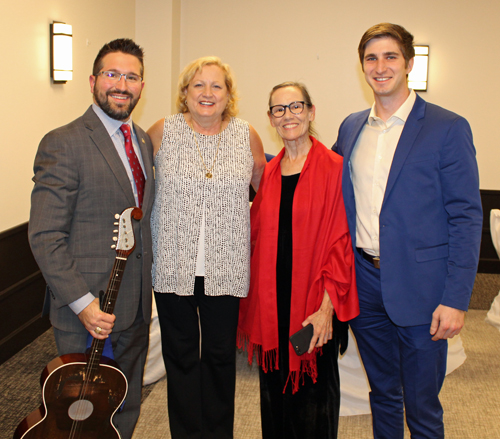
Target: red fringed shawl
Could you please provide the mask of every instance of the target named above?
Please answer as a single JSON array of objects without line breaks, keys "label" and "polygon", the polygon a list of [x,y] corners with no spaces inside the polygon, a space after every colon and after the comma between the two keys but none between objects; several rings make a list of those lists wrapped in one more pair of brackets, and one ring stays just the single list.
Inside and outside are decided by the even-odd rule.
[{"label": "red fringed shawl", "polygon": [[[293,263],[290,326],[290,335],[301,329],[304,320],[319,309],[326,289],[330,297],[339,320],[346,321],[359,315],[358,301],[355,280],[354,257],[341,190],[342,158],[312,137],[313,143],[303,168],[294,194],[292,224],[293,236]],[[238,330],[238,346],[247,348],[250,364],[255,349],[259,365],[266,371],[278,369],[278,334],[276,284],[276,266],[280,201],[281,197],[281,169],[280,164],[284,150],[266,166],[251,212],[251,280],[248,298],[241,300]],[[315,382],[317,376],[316,357],[320,349],[316,348],[312,353],[297,356],[289,342],[289,375],[294,393],[298,390],[301,376],[306,372]]]}]

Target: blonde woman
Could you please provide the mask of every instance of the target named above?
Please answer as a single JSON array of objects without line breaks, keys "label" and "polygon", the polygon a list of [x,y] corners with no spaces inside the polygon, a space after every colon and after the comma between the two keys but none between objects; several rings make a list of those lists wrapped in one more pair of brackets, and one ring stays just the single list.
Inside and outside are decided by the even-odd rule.
[{"label": "blonde woman", "polygon": [[236,332],[240,299],[248,294],[250,247],[249,189],[251,183],[256,191],[266,162],[261,141],[255,130],[246,122],[237,118],[237,94],[234,79],[229,67],[216,57],[204,57],[191,62],[180,75],[177,100],[178,114],[159,120],[148,131],[154,146],[156,178],[156,189],[152,217],[153,253],[153,283],[162,337],[162,350],[167,373],[170,429],[173,439],[208,438],[221,439],[233,437]]}]

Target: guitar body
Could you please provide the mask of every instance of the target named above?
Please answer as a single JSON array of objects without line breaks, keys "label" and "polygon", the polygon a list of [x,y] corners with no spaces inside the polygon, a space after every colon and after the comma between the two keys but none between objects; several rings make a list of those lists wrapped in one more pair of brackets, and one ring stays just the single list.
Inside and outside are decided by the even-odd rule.
[{"label": "guitar body", "polygon": [[51,361],[44,370],[41,377],[43,404],[20,423],[14,435],[14,439],[120,439],[120,435],[112,422],[112,418],[123,402],[127,391],[128,385],[125,375],[121,372],[113,361],[101,356],[101,362],[92,373],[92,377],[87,377],[89,356],[85,354],[68,354],[57,358]]},{"label": "guitar body", "polygon": [[[21,421],[14,434],[14,439],[120,439],[120,435],[112,422],[112,418],[124,401],[128,388],[127,380],[114,361],[102,356],[105,343],[104,339],[93,338],[89,354],[69,354],[61,356],[51,361],[42,372],[41,380],[43,404],[36,410]],[[101,310],[112,315],[128,256],[132,253],[135,246],[132,219],[138,220],[142,218],[142,211],[134,206],[124,210],[121,215],[115,215],[118,237],[114,238],[117,255],[110,276],[107,289],[102,301]]]}]

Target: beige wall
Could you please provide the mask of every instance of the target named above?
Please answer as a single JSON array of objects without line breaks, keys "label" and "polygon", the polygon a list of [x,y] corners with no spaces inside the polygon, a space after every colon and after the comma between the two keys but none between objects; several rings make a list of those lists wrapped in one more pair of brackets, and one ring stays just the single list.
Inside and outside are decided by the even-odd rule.
[{"label": "beige wall", "polygon": [[142,96],[133,116],[138,123],[146,129],[160,118],[172,112],[174,107],[172,101],[175,97],[174,87],[179,73],[180,33],[181,0],[136,0],[136,42],[145,49],[145,85]]},{"label": "beige wall", "polygon": [[[415,2],[391,1],[382,4],[367,0],[348,2],[338,0],[288,1],[260,0],[119,0],[77,2],[73,0],[21,0],[12,8],[3,8],[0,17],[0,35],[3,42],[3,105],[0,111],[3,135],[0,150],[0,201],[5,211],[0,217],[0,232],[28,220],[33,158],[40,139],[47,131],[70,121],[81,114],[91,102],[88,80],[93,60],[98,50],[105,42],[118,37],[133,37],[146,49],[146,84],[142,99],[133,117],[145,129],[159,118],[171,113],[178,73],[186,63],[197,57],[212,54],[220,56],[235,72],[241,96],[240,117],[249,121],[261,135],[267,152],[276,153],[281,148],[267,120],[266,105],[271,86],[286,80],[302,80],[309,88],[317,109],[317,129],[323,142],[329,146],[334,142],[339,125],[347,114],[371,106],[371,93],[365,84],[358,62],[356,48],[362,34],[370,25],[383,21],[392,21],[403,25],[415,35],[417,43],[429,44],[431,49],[429,92],[421,94],[424,98],[465,116],[471,124],[476,145],[481,178],[481,188],[500,190],[499,156],[494,103],[500,101],[500,88],[496,74],[500,69],[500,60],[490,47],[497,37],[496,21],[500,14],[500,1],[471,2],[467,0],[420,0],[423,13],[411,12],[410,7]],[[70,23],[74,29],[74,80],[64,85],[52,85],[49,76],[49,24],[54,20]]]},{"label": "beige wall", "polygon": [[459,113],[468,119],[473,129],[483,189],[500,189],[500,157],[497,124],[496,103],[500,101],[500,89],[497,73],[500,69],[500,61],[492,48],[498,36],[498,18],[500,14],[500,1],[471,2],[467,0],[421,0],[418,4],[422,12],[412,12],[409,6],[416,6],[416,2],[398,1],[375,2],[370,0],[350,1],[318,0],[307,2],[300,0],[275,1],[271,0],[219,0],[215,2],[200,0],[185,0],[182,9],[181,66],[197,57],[209,54],[218,55],[232,66],[236,74],[242,98],[240,116],[254,125],[264,141],[266,151],[275,153],[281,148],[269,126],[265,112],[269,91],[275,84],[288,80],[302,80],[308,87],[317,108],[317,129],[323,142],[328,146],[334,143],[339,125],[348,114],[369,107],[372,102],[371,94],[362,76],[357,55],[357,46],[364,31],[373,24],[385,21],[401,24],[414,34],[417,43],[429,44],[431,53],[429,91],[421,94],[425,99]]},{"label": "beige wall", "polygon": [[[2,76],[0,117],[2,132],[0,147],[0,205],[3,211],[0,215],[0,232],[29,220],[29,213],[33,159],[39,142],[46,132],[69,122],[83,113],[92,100],[88,80],[95,56],[102,45],[115,37],[135,37],[135,0],[110,1],[88,0],[84,2],[72,0],[20,0],[2,8],[0,16],[0,38],[2,42]],[[62,21],[73,25],[74,80],[63,85],[51,84],[49,68],[50,64],[49,50],[50,46],[49,26],[52,21]]]}]

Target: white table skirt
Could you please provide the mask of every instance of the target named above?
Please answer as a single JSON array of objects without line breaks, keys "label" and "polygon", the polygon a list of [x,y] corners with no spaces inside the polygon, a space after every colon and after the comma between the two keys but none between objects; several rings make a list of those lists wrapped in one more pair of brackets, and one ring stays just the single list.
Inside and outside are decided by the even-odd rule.
[{"label": "white table skirt", "polygon": [[[498,255],[500,256],[500,209],[492,209],[490,215],[490,223],[491,235],[493,243]],[[496,327],[500,330],[500,291],[494,300],[489,311],[488,312],[485,321],[490,324]]]}]

